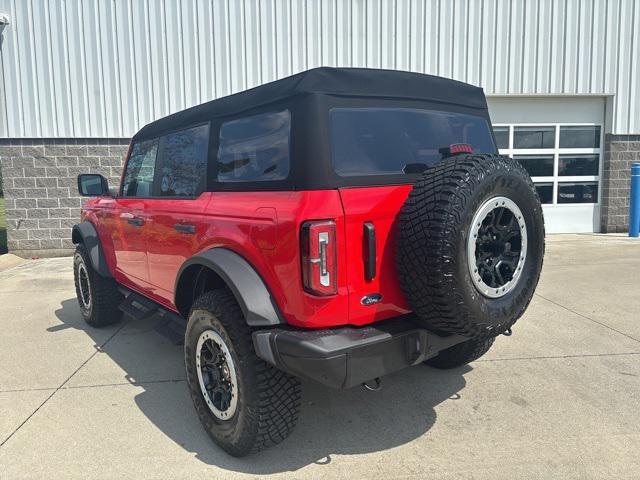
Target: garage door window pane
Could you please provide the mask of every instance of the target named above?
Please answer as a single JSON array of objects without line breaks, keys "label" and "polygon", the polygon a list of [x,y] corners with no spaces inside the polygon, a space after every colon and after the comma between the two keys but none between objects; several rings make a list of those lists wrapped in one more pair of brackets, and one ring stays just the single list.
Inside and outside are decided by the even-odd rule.
[{"label": "garage door window pane", "polygon": [[600,126],[560,126],[560,139],[559,144],[560,148],[600,148]]},{"label": "garage door window pane", "polygon": [[514,148],[529,149],[550,148],[554,148],[555,144],[555,127],[552,126],[548,127],[514,127]]},{"label": "garage door window pane", "polygon": [[575,176],[598,175],[599,169],[599,155],[596,154],[592,155],[560,155],[559,160],[559,167],[558,174],[561,176]]},{"label": "garage door window pane", "polygon": [[532,177],[539,176],[553,176],[554,159],[554,155],[515,155],[514,159],[518,160]]},{"label": "garage door window pane", "polygon": [[553,183],[536,183],[535,186],[537,192],[539,196],[540,200],[542,204],[553,204]]},{"label": "garage door window pane", "polygon": [[558,203],[564,204],[569,203],[596,203],[598,196],[598,186],[597,182],[563,182],[558,184]]},{"label": "garage door window pane", "polygon": [[509,149],[509,127],[503,127],[499,126],[497,127],[493,127],[494,133],[495,138],[498,149]]}]

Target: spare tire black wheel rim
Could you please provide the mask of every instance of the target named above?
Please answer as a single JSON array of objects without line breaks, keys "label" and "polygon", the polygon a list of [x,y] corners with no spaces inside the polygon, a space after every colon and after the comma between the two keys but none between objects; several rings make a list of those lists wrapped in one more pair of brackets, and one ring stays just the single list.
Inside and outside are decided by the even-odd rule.
[{"label": "spare tire black wheel rim", "polygon": [[467,260],[469,271],[475,287],[484,297],[495,298],[502,297],[515,288],[521,276],[526,259],[527,243],[527,232],[525,220],[521,211],[515,202],[506,197],[494,197],[483,203],[478,209],[473,218],[467,243]]},{"label": "spare tire black wheel rim", "polygon": [[230,351],[220,335],[215,330],[206,330],[199,337],[196,349],[196,369],[201,390],[204,399],[211,412],[220,420],[230,420],[236,412],[238,399],[237,388],[237,378],[236,371]]}]

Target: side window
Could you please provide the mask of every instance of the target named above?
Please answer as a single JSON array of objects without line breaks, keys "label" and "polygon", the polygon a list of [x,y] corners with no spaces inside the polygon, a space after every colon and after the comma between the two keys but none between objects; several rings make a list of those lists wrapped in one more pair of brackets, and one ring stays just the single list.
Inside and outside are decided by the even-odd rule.
[{"label": "side window", "polygon": [[134,143],[130,157],[127,164],[122,187],[122,195],[128,197],[149,197],[153,195],[153,186],[155,169],[158,146],[158,139],[151,140]]},{"label": "side window", "polygon": [[220,129],[218,157],[218,182],[242,182],[284,180],[289,174],[290,125],[291,121],[290,111],[285,111],[261,114],[224,123]]},{"label": "side window", "polygon": [[158,162],[159,173],[158,177],[160,184],[158,195],[162,197],[190,197],[199,195],[204,188],[206,174],[209,128],[207,124],[166,135],[161,138],[160,158]]}]

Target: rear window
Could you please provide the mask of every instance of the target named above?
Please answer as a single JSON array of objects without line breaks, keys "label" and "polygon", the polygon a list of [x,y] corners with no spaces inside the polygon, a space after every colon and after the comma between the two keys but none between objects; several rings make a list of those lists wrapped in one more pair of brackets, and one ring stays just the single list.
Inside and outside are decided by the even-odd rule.
[{"label": "rear window", "polygon": [[283,111],[266,113],[227,122],[222,124],[220,131],[218,157],[218,182],[237,182],[270,181],[286,179],[289,173],[290,126],[291,122],[290,111]]},{"label": "rear window", "polygon": [[443,159],[438,149],[457,143],[466,143],[471,145],[476,153],[497,153],[488,122],[484,118],[472,115],[428,110],[380,108],[336,108],[331,111],[332,162],[336,173],[343,176],[383,175],[419,172]]}]

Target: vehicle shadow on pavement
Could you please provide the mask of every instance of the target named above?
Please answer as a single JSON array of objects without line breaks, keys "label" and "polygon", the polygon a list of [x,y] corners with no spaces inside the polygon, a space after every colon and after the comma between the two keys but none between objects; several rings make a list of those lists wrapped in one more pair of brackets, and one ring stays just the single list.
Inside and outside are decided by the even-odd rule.
[{"label": "vehicle shadow on pavement", "polygon": [[[174,345],[154,330],[154,319],[137,320],[124,318],[125,324],[120,331],[110,326],[117,334],[100,349],[125,372],[124,379],[118,369],[112,383],[129,383],[145,389],[134,398],[137,405],[145,416],[168,437],[205,463],[229,470],[256,475],[263,475],[296,470],[313,463],[320,465],[331,463],[333,455],[352,455],[386,450],[408,443],[429,431],[436,421],[435,406],[446,401],[456,401],[465,385],[464,375],[472,370],[469,366],[447,371],[441,371],[420,365],[383,378],[381,391],[369,392],[359,388],[343,391],[330,389],[310,381],[303,382],[303,400],[298,424],[291,436],[282,443],[255,455],[239,459],[231,457],[212,443],[201,426],[192,405],[185,379],[181,346]],[[89,326],[83,321],[75,298],[61,302],[61,308],[54,313],[63,324],[48,328],[51,333],[67,328],[82,329],[100,345],[104,342],[104,331]],[[85,368],[90,368],[90,361]]]}]

